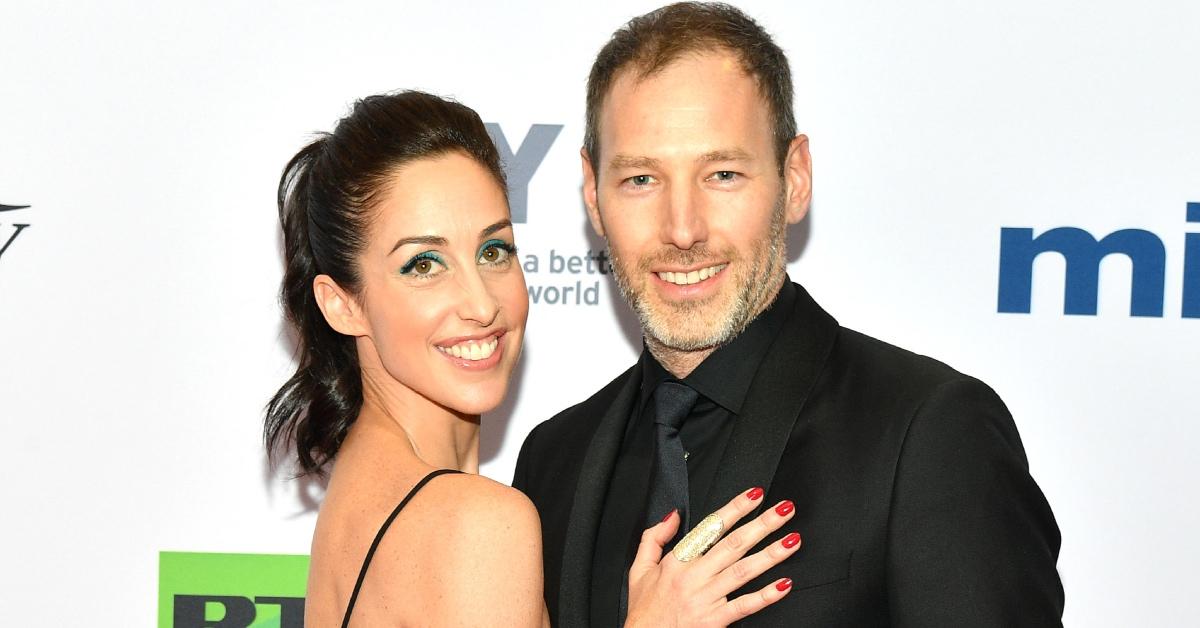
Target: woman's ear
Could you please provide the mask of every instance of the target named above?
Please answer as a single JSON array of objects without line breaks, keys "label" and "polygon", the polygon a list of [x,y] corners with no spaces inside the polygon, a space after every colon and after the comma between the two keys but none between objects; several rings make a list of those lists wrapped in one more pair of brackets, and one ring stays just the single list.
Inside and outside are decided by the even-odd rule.
[{"label": "woman's ear", "polygon": [[369,325],[363,312],[357,301],[340,286],[328,275],[322,274],[315,277],[313,281],[313,289],[316,302],[328,324],[336,331],[347,336],[357,337],[369,335]]}]

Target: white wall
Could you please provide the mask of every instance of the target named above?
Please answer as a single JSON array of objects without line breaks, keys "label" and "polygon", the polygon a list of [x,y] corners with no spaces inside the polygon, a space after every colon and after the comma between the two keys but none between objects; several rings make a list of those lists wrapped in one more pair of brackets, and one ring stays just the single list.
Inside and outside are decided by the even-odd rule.
[{"label": "white wall", "polygon": [[[18,223],[29,225],[0,257],[0,429],[9,447],[0,493],[0,624],[148,626],[155,611],[158,550],[306,553],[314,519],[313,486],[268,473],[260,446],[261,408],[293,367],[276,299],[281,263],[273,197],[280,168],[314,131],[329,129],[356,97],[397,88],[420,88],[457,97],[500,125],[515,149],[532,123],[565,125],[529,187],[529,220],[516,231],[521,252],[543,258],[534,287],[568,283],[547,270],[548,253],[578,255],[599,245],[587,231],[578,193],[584,81],[593,56],[615,27],[654,4],[612,1],[579,6],[451,2],[24,4],[0,7],[0,204],[31,206],[0,214],[0,248]],[[994,385],[1014,411],[1033,469],[1061,524],[1068,626],[1182,625],[1200,615],[1192,568],[1200,558],[1196,398],[1200,320],[1180,317],[1183,262],[1186,203],[1200,200],[1200,10],[1193,1],[920,2],[744,3],[791,56],[797,87],[797,122],[812,139],[816,199],[808,225],[792,234],[792,275],[844,324],[945,361]],[[507,482],[523,435],[539,421],[586,396],[633,362],[637,334],[606,277],[569,277],[602,285],[598,306],[533,305],[525,357],[514,398],[484,421],[484,473]],[[1000,228],[1047,228],[1075,226],[1100,237],[1120,228],[1143,228],[1162,238],[1167,252],[1164,317],[1129,316],[1129,263],[1117,255],[1104,261],[1098,316],[1064,316],[1062,258],[1037,259],[1032,314],[996,313]]]}]

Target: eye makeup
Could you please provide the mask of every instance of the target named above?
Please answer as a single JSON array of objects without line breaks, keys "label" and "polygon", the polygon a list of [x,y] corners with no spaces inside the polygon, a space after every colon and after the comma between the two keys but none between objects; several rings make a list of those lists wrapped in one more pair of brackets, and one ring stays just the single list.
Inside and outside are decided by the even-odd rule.
[{"label": "eye makeup", "polygon": [[[508,261],[509,257],[515,254],[517,250],[515,246],[501,239],[493,238],[483,243],[480,247],[477,253],[477,263],[498,264]],[[487,252],[492,249],[504,252],[495,259],[487,259]]]},{"label": "eye makeup", "polygon": [[426,251],[417,255],[412,258],[402,266],[399,272],[403,275],[416,275],[418,276],[431,274],[432,266],[424,272],[414,272],[420,265],[424,264],[434,263],[446,267],[445,263],[441,256],[437,253],[432,251]]}]

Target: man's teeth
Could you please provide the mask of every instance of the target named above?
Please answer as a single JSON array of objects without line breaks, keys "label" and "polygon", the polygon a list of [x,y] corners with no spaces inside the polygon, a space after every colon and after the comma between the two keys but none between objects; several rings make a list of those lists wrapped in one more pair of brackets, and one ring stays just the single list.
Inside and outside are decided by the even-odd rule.
[{"label": "man's teeth", "polygon": [[723,270],[728,264],[720,264],[713,266],[704,268],[697,271],[686,272],[688,273],[667,271],[656,273],[660,279],[666,282],[678,285],[687,285],[694,284],[714,276]]},{"label": "man's teeth", "polygon": [[481,343],[473,340],[457,344],[449,347],[437,346],[440,351],[454,357],[474,361],[482,360],[491,356],[497,348],[498,342],[498,338],[494,337],[489,340]]}]

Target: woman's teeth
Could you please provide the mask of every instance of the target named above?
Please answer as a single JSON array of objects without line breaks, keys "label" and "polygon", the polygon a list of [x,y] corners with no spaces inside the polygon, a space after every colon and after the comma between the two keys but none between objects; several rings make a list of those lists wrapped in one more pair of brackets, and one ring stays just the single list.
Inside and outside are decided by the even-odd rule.
[{"label": "woman's teeth", "polygon": [[497,348],[498,342],[498,338],[494,337],[489,340],[481,343],[473,340],[457,344],[449,347],[437,346],[439,351],[457,358],[473,361],[483,360],[491,356]]},{"label": "woman's teeth", "polygon": [[669,271],[656,273],[663,281],[677,285],[687,285],[694,284],[714,276],[723,270],[728,264],[721,264],[704,268],[697,271],[685,272],[673,272]]}]

